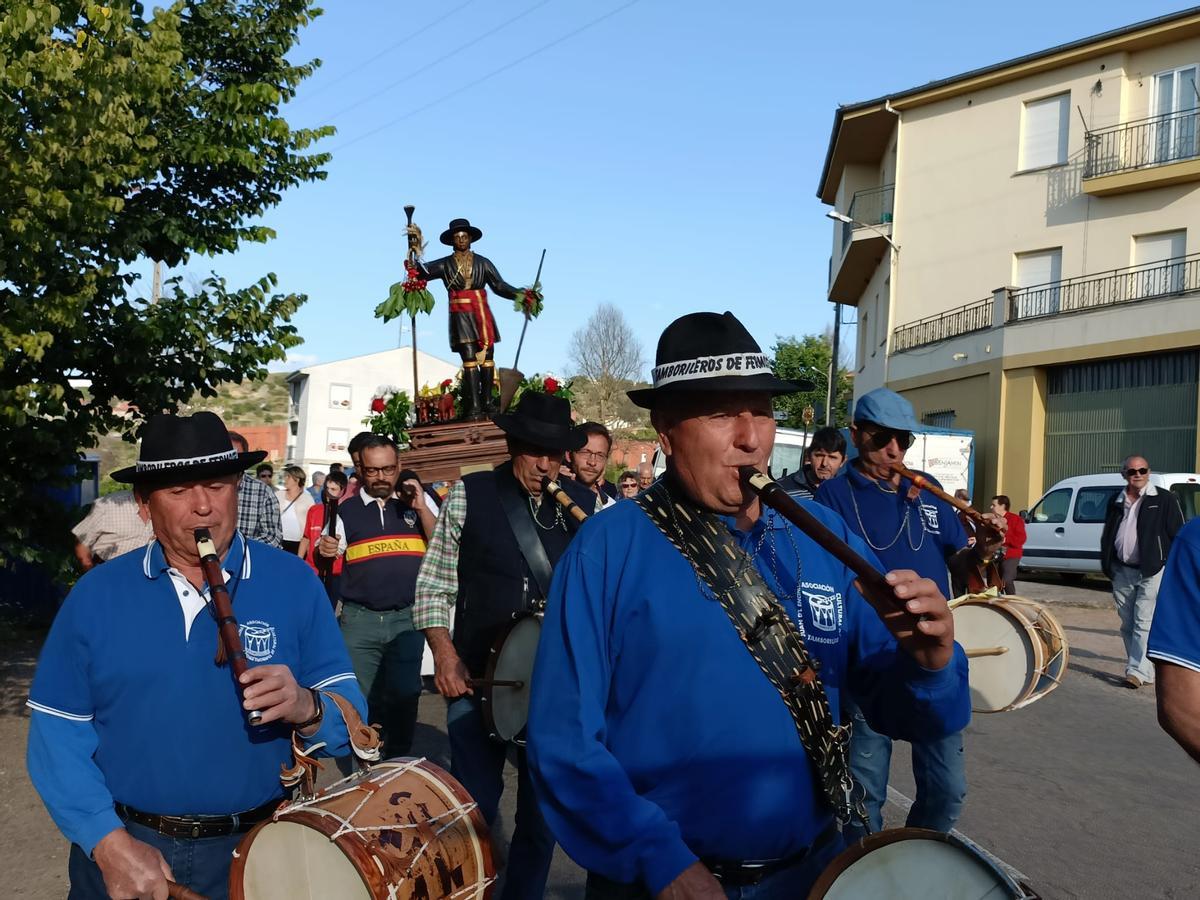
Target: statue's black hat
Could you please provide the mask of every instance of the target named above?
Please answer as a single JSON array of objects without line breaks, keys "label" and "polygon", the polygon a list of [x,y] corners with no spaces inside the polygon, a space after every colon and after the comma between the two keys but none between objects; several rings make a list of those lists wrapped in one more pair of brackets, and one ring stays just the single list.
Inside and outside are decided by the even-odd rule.
[{"label": "statue's black hat", "polygon": [[652,387],[627,391],[630,400],[642,408],[653,408],[671,397],[686,392],[739,391],[765,391],[775,395],[811,389],[811,385],[783,380],[774,375],[771,361],[741,322],[729,311],[722,314],[711,312],[692,313],[676,319],[662,333],[657,346],[655,365],[651,373]]},{"label": "statue's black hat", "polygon": [[460,231],[466,231],[468,234],[472,243],[480,240],[482,236],[482,232],[479,228],[472,226],[468,219],[462,218],[458,218],[450,221],[448,228],[440,235],[440,242],[446,245],[453,246],[453,234]]},{"label": "statue's black hat", "polygon": [[112,478],[117,482],[139,484],[167,484],[180,483],[241,472],[266,458],[266,451],[240,453],[234,448],[225,425],[219,416],[209,411],[200,411],[191,416],[156,414],[149,419],[143,429],[138,459],[134,465],[112,473]]}]

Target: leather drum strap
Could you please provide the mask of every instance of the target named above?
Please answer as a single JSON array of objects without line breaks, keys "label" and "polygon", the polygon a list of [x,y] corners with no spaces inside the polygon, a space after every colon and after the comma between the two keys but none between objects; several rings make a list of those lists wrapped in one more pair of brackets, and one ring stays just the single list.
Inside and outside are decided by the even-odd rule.
[{"label": "leather drum strap", "polygon": [[495,472],[497,493],[521,552],[539,589],[542,598],[547,598],[552,577],[552,567],[544,547],[538,536],[530,513],[528,497],[519,487],[511,470],[501,466]]},{"label": "leather drum strap", "polygon": [[817,672],[817,668],[796,625],[762,577],[751,558],[734,539],[719,518],[686,499],[679,490],[674,497],[664,477],[634,499],[651,520],[684,557],[722,605],[753,658],[786,704],[822,791],[841,824],[856,819],[867,820],[861,802],[855,804],[848,759],[849,726],[838,726],[833,719],[828,698]]}]

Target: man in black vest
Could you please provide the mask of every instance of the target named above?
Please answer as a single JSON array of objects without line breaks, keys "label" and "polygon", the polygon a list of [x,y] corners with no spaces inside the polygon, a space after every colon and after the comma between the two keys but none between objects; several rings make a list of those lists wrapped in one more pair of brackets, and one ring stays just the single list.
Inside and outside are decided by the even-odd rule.
[{"label": "man in black vest", "polygon": [[[361,439],[359,473],[361,488],[358,494],[338,507],[339,530],[346,542],[340,586],[342,604],[341,629],[358,681],[369,702],[370,721],[382,724],[384,758],[409,755],[422,685],[420,671],[424,647],[421,633],[414,628],[412,614],[416,578],[435,520],[424,501],[420,481],[406,479],[396,491],[400,473],[397,445],[387,436],[369,434]],[[321,538],[319,552],[329,559],[338,555],[338,541],[327,535]]]},{"label": "man in black vest", "polygon": [[[556,479],[565,451],[580,450],[588,438],[571,424],[569,402],[544,393],[525,392],[513,413],[498,414],[493,420],[506,433],[511,460],[491,471],[468,474],[453,487],[444,503],[417,581],[414,626],[424,632],[434,656],[436,687],[448,701],[447,728],[451,750],[451,771],[476,801],[489,825],[495,820],[503,785],[502,777],[508,746],[489,738],[470,679],[483,678],[490,648],[517,615],[542,609],[552,570],[578,526],[557,502],[541,493],[542,478]],[[529,780],[524,749],[517,748],[518,792],[517,812],[502,900],[543,897],[555,843],[537,806]],[[589,515],[595,509],[596,494],[564,478],[560,486]],[[455,611],[453,638],[449,630],[451,608]]]}]

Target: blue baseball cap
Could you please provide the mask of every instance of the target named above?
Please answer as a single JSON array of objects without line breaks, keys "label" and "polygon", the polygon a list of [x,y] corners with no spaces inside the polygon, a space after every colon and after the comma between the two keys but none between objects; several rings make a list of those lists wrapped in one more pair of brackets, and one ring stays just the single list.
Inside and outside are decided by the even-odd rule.
[{"label": "blue baseball cap", "polygon": [[862,396],[855,405],[853,422],[871,422],[887,428],[912,432],[920,430],[920,426],[915,417],[912,406],[904,397],[893,391],[881,387],[873,390]]}]

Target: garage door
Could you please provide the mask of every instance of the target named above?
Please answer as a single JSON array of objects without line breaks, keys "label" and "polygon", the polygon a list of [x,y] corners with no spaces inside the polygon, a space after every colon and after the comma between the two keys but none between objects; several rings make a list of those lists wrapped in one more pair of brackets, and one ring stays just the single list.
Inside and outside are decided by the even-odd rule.
[{"label": "garage door", "polygon": [[1047,410],[1045,448],[1044,489],[1068,476],[1117,471],[1124,456],[1133,453],[1145,454],[1156,472],[1193,471],[1196,450],[1197,374],[1200,369],[1200,352],[1184,351],[1053,367],[1047,371]]}]

